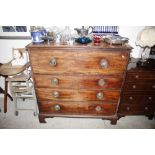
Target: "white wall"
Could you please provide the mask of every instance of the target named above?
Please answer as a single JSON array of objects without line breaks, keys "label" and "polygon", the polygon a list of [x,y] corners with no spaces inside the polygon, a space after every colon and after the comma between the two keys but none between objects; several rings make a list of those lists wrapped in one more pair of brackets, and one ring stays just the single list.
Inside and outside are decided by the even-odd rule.
[{"label": "white wall", "polygon": [[119,33],[121,36],[129,38],[129,43],[134,49],[132,51],[131,56],[136,58],[140,57],[139,47],[136,46],[135,43],[138,32],[139,32],[145,27],[141,26],[120,26],[119,29]]},{"label": "white wall", "polygon": [[[32,41],[28,40],[1,40],[0,38],[0,62],[3,63],[7,62],[12,59],[12,48],[22,48],[24,47]],[[135,43],[136,39],[136,37],[138,33],[143,27],[137,26],[139,27],[132,26],[134,27],[126,26],[120,26],[119,30],[119,34],[122,36],[130,38],[129,39],[129,44],[134,48],[132,53],[131,56],[135,57],[139,57],[139,47],[136,47]],[[3,79],[4,78],[0,77],[0,86],[4,88],[4,84]]]}]

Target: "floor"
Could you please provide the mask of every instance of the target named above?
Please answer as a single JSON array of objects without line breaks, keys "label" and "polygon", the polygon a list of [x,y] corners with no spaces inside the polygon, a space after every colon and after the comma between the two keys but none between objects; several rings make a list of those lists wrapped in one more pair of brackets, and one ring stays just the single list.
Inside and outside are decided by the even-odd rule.
[{"label": "floor", "polygon": [[[43,129],[41,128],[48,129],[155,129],[155,120],[148,120],[148,118],[144,116],[128,116],[124,117],[119,120],[118,119],[117,125],[111,125],[110,122],[111,121],[98,119],[74,118],[52,118],[46,119],[46,123],[39,123],[38,118],[38,117],[33,115],[33,111],[19,111],[19,115],[17,116],[14,115],[14,107],[12,102],[8,100],[8,111],[5,115],[3,112],[3,100],[1,97],[0,102],[0,110],[1,108],[0,117],[0,128],[7,129]],[[34,100],[29,100],[23,101],[21,100],[18,102],[20,107],[33,108],[34,104]]]}]

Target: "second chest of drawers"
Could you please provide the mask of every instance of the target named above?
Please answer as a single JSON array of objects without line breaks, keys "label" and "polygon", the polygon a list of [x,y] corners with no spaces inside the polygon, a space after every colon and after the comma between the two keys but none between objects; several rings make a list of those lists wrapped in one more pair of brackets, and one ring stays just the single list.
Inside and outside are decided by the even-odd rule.
[{"label": "second chest of drawers", "polygon": [[137,61],[134,62],[131,62],[128,66],[133,65],[133,68],[131,68],[128,70],[121,98],[121,101],[119,109],[119,114],[124,115],[145,115],[152,119],[155,111],[155,70],[147,68],[148,69],[143,68],[139,68],[135,65]]}]

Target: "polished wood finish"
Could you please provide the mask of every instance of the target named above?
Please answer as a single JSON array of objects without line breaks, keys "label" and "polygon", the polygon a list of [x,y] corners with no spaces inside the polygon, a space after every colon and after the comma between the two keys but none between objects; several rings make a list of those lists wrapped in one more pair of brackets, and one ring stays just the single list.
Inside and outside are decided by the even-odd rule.
[{"label": "polished wood finish", "polygon": [[[62,88],[67,89],[65,88],[80,89],[99,89],[103,90],[106,89],[110,90],[115,89],[121,89],[122,79],[123,81],[122,76],[113,76],[95,75],[90,75],[92,76],[87,75],[83,76],[83,75],[47,75],[37,75],[33,77],[35,77],[36,87],[41,88],[41,87],[48,88]],[[58,81],[58,83],[57,84],[53,83],[52,82],[53,79],[57,79]],[[101,81],[99,80],[102,80],[101,83],[104,79],[104,83],[102,84],[98,83]]]},{"label": "polished wood finish", "polygon": [[[42,50],[44,51],[39,50],[41,51],[31,53],[31,63],[33,67],[33,71],[34,73],[43,74],[59,74],[60,72],[64,74],[102,74],[106,75],[113,74],[123,74],[127,64],[128,55],[129,54],[123,51],[121,52],[110,51],[112,52],[107,51],[101,52],[103,51],[90,51],[78,52],[73,50],[67,51],[69,50],[57,51],[51,51],[53,50],[46,51]],[[108,63],[108,64],[107,68],[102,68],[100,64],[102,60],[102,59],[106,59]],[[55,59],[57,63],[55,64],[57,65],[53,66],[50,63],[51,59]],[[38,54],[40,59],[41,57],[41,60],[38,59]]]},{"label": "polished wood finish", "polygon": [[48,44],[44,43],[45,44],[37,45],[31,44],[27,46],[29,52],[30,58],[30,62],[32,67],[33,75],[39,110],[39,122],[45,122],[45,118],[53,117],[57,116],[68,117],[85,117],[106,119],[111,120],[111,124],[116,124],[118,118],[117,111],[120,99],[120,95],[124,78],[126,74],[126,70],[131,49],[131,47],[127,45],[119,46],[109,45],[102,42],[99,46],[95,46],[92,44],[85,45],[75,44],[73,46],[65,45]]},{"label": "polished wood finish", "polygon": [[120,105],[118,111],[118,115],[119,117],[127,115],[146,115],[149,119],[153,118],[153,116],[155,112],[155,70],[147,68],[148,69],[142,68],[138,68],[136,65],[136,64],[138,60],[134,59],[132,59],[129,64],[129,70],[128,68],[126,79],[124,84],[120,102]]},{"label": "polished wood finish", "polygon": [[[117,107],[117,103],[99,102],[75,102],[71,101],[73,102],[66,101],[68,102],[56,101],[46,101],[40,102],[39,100],[39,107],[40,111],[44,113],[61,114],[65,114],[70,115],[74,114],[87,115],[94,115],[101,116],[106,115],[104,116],[114,115]],[[54,106],[56,105],[58,105],[60,106],[60,110],[56,110]]]},{"label": "polished wood finish", "polygon": [[[47,89],[41,88],[36,88],[36,93],[38,97],[38,100],[51,100],[56,101],[54,100],[65,101],[101,101],[99,100],[105,101],[118,102],[119,96],[120,96],[120,92],[115,90],[111,91],[91,90],[81,90],[83,89],[76,91],[78,90],[68,89],[53,89],[45,88]],[[101,93],[103,94],[103,98],[99,99],[97,97],[97,93]],[[59,92],[59,97],[54,97],[53,93],[55,92]]]}]

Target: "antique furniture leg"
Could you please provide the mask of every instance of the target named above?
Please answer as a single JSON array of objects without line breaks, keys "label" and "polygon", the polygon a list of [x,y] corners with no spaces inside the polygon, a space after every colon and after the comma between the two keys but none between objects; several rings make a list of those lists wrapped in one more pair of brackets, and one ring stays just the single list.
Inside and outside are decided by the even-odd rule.
[{"label": "antique furniture leg", "polygon": [[118,124],[117,123],[117,118],[112,118],[111,120],[111,124],[114,125]]},{"label": "antique furniture leg", "polygon": [[7,111],[7,98],[8,86],[8,82],[6,80],[6,76],[5,79],[5,87],[4,100],[4,113],[8,112]]},{"label": "antique furniture leg", "polygon": [[149,120],[152,120],[154,116],[153,114],[149,114],[145,116],[148,117]]},{"label": "antique furniture leg", "polygon": [[[10,94],[7,93],[7,97],[9,97],[12,102],[13,100],[13,99]],[[5,94],[5,92],[0,86],[0,93]]]},{"label": "antique furniture leg", "polygon": [[42,115],[37,116],[39,117],[39,122],[42,123],[46,123],[45,119],[46,117]]}]

